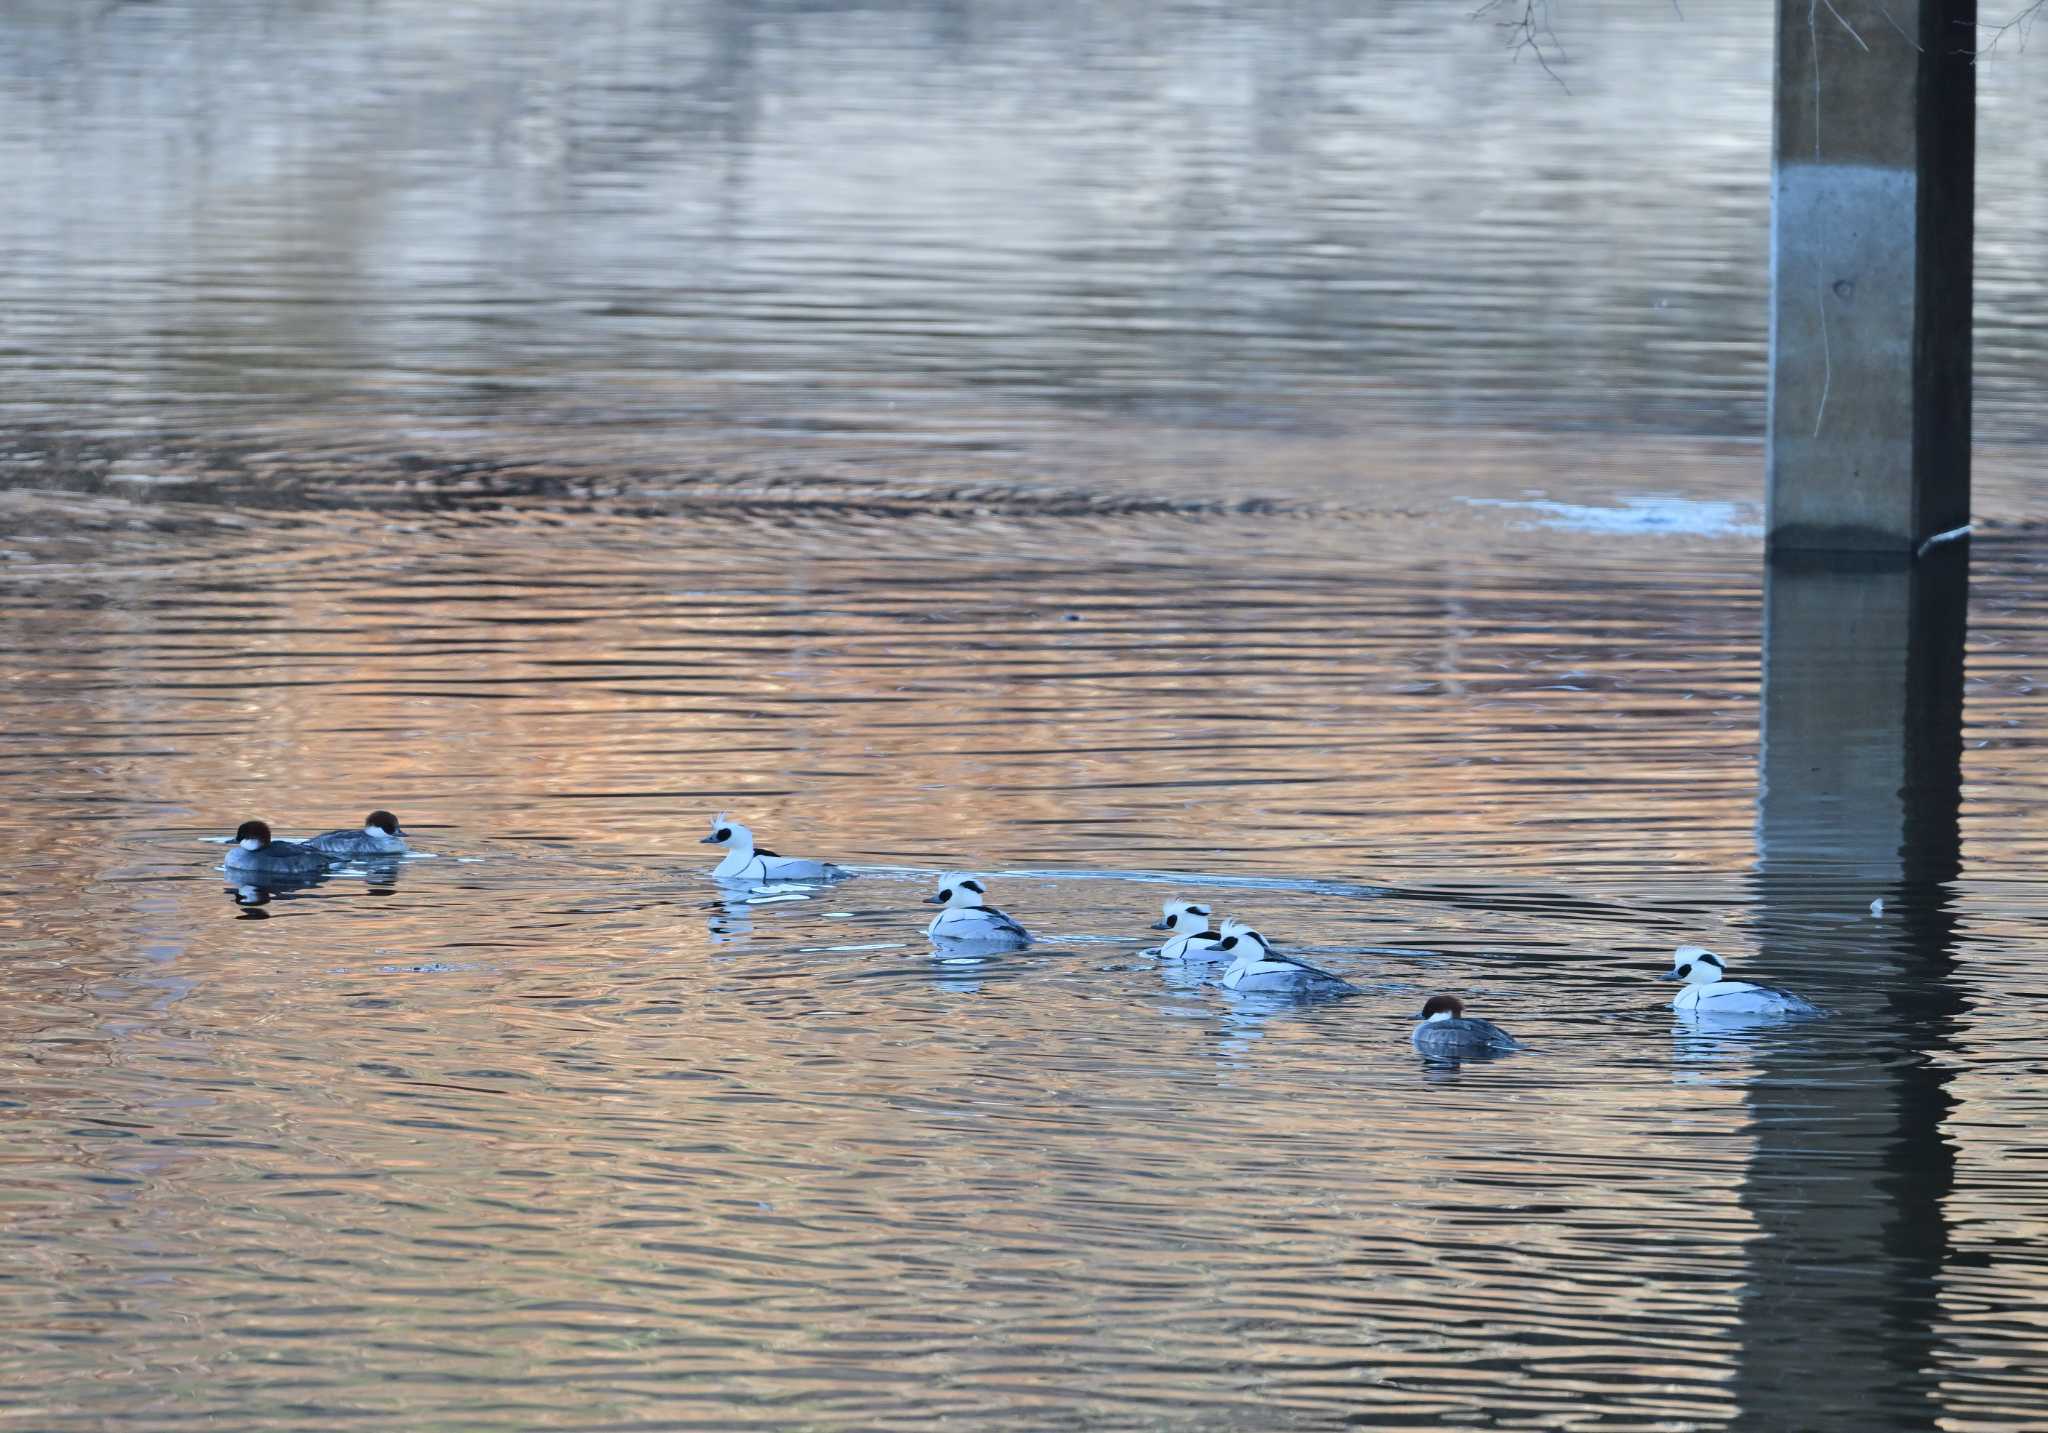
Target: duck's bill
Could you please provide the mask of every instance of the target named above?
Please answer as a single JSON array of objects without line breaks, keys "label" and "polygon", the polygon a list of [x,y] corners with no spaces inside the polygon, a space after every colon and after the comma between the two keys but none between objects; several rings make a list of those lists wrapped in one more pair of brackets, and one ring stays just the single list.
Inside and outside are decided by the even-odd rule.
[{"label": "duck's bill", "polygon": [[1151,924],[1149,928],[1155,930],[1171,930],[1173,926],[1172,922],[1167,920],[1162,919]]},{"label": "duck's bill", "polygon": [[699,844],[718,844],[716,836],[708,835],[700,840]]},{"label": "duck's bill", "polygon": [[1684,978],[1675,970],[1670,970],[1658,976],[1659,979],[1665,981],[1676,981]]},{"label": "duck's bill", "polygon": [[944,898],[940,895],[936,894],[923,899],[922,903],[926,904],[939,905],[945,904]]}]

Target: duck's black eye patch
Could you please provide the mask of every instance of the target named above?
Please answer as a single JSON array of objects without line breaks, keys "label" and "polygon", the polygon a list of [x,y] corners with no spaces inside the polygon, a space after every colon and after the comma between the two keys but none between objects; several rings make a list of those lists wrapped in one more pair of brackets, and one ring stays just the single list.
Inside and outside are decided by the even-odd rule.
[{"label": "duck's black eye patch", "polygon": [[730,840],[732,836],[732,831],[728,828],[719,828],[714,834],[714,840],[721,842]]},{"label": "duck's black eye patch", "polygon": [[1218,944],[1217,948],[1223,950],[1233,949],[1238,943],[1238,937],[1233,935],[1224,939]]},{"label": "duck's black eye patch", "polygon": [[1682,978],[1689,976],[1692,969],[1692,964],[1687,964],[1678,968],[1676,974]]}]

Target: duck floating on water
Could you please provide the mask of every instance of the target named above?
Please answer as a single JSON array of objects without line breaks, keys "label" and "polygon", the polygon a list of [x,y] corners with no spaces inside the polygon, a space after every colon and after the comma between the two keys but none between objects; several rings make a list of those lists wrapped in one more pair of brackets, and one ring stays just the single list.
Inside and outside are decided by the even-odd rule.
[{"label": "duck floating on water", "polygon": [[813,881],[837,879],[844,874],[838,867],[820,860],[780,856],[777,852],[755,846],[751,829],[721,813],[713,822],[711,832],[699,842],[721,846],[726,852],[712,873],[715,880],[730,882]]},{"label": "duck floating on water", "polygon": [[1515,1038],[1502,1028],[1484,1019],[1465,1016],[1463,1002],[1456,996],[1438,994],[1426,1001],[1411,1036],[1412,1045],[1425,1059],[1445,1063],[1506,1053],[1523,1048]]},{"label": "duck floating on water", "polygon": [[1675,949],[1672,968],[1659,979],[1686,982],[1670,1003],[1674,1011],[1704,1015],[1769,1015],[1811,1017],[1823,1014],[1819,1007],[1793,993],[1765,985],[1726,979],[1724,959],[1704,947],[1688,945]]},{"label": "duck floating on water", "polygon": [[1235,991],[1270,991],[1317,998],[1357,993],[1357,988],[1334,974],[1275,950],[1262,934],[1243,921],[1224,921],[1216,950],[1232,962],[1221,978],[1225,987]]},{"label": "duck floating on water", "polygon": [[1157,950],[1159,960],[1170,963],[1202,963],[1230,959],[1229,953],[1219,950],[1224,936],[1210,929],[1211,907],[1183,900],[1170,900],[1163,903],[1164,918],[1152,925],[1151,929],[1174,932]]},{"label": "duck floating on water", "polygon": [[302,844],[310,849],[331,857],[392,857],[404,855],[409,851],[405,833],[393,813],[381,809],[370,812],[360,830],[339,829],[311,838]]},{"label": "duck floating on water", "polygon": [[977,877],[963,875],[943,876],[937,891],[924,902],[945,907],[928,925],[927,934],[934,942],[967,943],[988,947],[1021,948],[1031,943],[1029,934],[1021,924],[1002,911],[986,903],[986,888]]},{"label": "duck floating on water", "polygon": [[236,833],[235,843],[228,851],[224,863],[227,870],[245,875],[272,876],[309,875],[327,870],[331,858],[304,844],[272,839],[271,829],[261,819],[242,822]]}]

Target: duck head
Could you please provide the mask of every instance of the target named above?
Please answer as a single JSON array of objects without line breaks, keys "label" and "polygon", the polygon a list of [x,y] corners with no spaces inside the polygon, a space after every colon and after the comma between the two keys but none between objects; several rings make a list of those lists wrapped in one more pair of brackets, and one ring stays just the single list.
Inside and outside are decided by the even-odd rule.
[{"label": "duck head", "polygon": [[1270,943],[1248,923],[1238,920],[1227,920],[1222,923],[1219,933],[1222,938],[1215,948],[1231,955],[1234,964],[1251,964],[1265,957],[1271,950]]},{"label": "duck head", "polygon": [[393,813],[385,810],[377,810],[370,813],[365,819],[364,829],[366,834],[380,834],[394,838],[403,838],[406,834],[400,827],[397,819]]},{"label": "duck head", "polygon": [[1164,918],[1152,924],[1151,929],[1170,931],[1180,934],[1194,934],[1208,932],[1211,907],[1193,902],[1174,900],[1163,903]]},{"label": "duck head", "polygon": [[1703,947],[1689,945],[1678,947],[1674,953],[1672,968],[1658,978],[1667,981],[1683,981],[1689,984],[1710,984],[1725,980],[1725,962],[1719,956]]},{"label": "duck head", "polygon": [[1422,1021],[1462,1018],[1463,1013],[1463,1003],[1458,997],[1442,994],[1429,997],[1417,1018]]},{"label": "duck head", "polygon": [[258,820],[250,820],[241,824],[236,833],[236,842],[243,850],[258,851],[272,842],[272,832],[265,822]]},{"label": "duck head", "polygon": [[713,821],[710,833],[700,840],[700,844],[714,844],[730,849],[751,851],[753,847],[752,832],[744,825],[730,820],[726,813],[720,813]]},{"label": "duck head", "polygon": [[941,878],[938,890],[932,895],[926,898],[923,903],[951,907],[974,907],[984,904],[986,892],[985,888],[978,878],[966,875],[954,875]]}]

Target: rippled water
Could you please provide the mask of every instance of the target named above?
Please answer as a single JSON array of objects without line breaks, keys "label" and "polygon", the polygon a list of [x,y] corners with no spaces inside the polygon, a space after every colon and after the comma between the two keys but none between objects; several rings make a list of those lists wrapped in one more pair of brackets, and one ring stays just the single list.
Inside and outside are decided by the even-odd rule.
[{"label": "rippled water", "polygon": [[[2033,259],[2047,214],[2016,145],[1986,154],[1979,478],[1959,789],[1905,746],[1886,688],[1887,579],[1759,571],[1766,12],[1647,6],[1562,13],[1570,94],[1454,12],[1405,8],[218,3],[13,10],[0,51],[0,362],[13,431],[0,507],[0,897],[11,998],[0,1010],[0,1422],[25,1428],[1226,1427],[2004,1430],[2048,1421],[2040,994],[2043,604]],[[1362,987],[1335,1004],[1239,998],[1140,956],[1161,899],[1200,896]],[[245,903],[219,871],[220,837],[251,815],[303,836],[379,806],[398,811],[423,854]],[[1828,1005],[1820,1025],[1703,1030],[1675,1023],[1654,977],[1687,939]],[[935,960],[920,900],[947,869],[973,869],[1041,938],[1027,954]],[[777,845],[861,868],[831,889],[722,894],[697,839],[724,809]],[[1457,990],[1533,1048],[1487,1066],[1423,1068],[1407,1020],[1434,990]],[[1984,67],[1988,123],[2022,124],[2042,103],[2004,52]]]},{"label": "rippled water", "polygon": [[[1556,12],[1569,92],[1533,63],[1513,63],[1465,5],[900,3],[847,8],[754,0],[394,0],[378,5],[17,0],[0,44],[0,165],[14,202],[0,208],[0,410],[19,426],[5,465],[40,482],[412,501],[538,492],[662,502],[675,488],[873,478],[878,467],[940,483],[1064,479],[1093,457],[1253,446],[1277,433],[1349,443],[1413,423],[1753,435],[1762,431],[1771,14],[1751,4],[1605,0]],[[2039,439],[2043,314],[2037,271],[2048,207],[2029,136],[2048,123],[2039,59],[2008,40],[1982,64],[1977,411],[1987,440]]]},{"label": "rippled water", "polygon": [[[2042,615],[2030,548],[1979,546],[1960,879],[1928,886],[1818,849],[1788,890],[1756,848],[1759,599],[1753,537],[1657,534],[1593,542],[1536,514],[1028,516],[945,512],[873,519],[307,518],[41,498],[15,506],[3,746],[14,944],[5,1035],[7,1401],[25,1426],[974,1425],[1827,1427],[2022,1426],[2039,1413],[2041,1039],[2013,1017],[2037,983],[2040,764],[2029,731]],[[1158,899],[1205,896],[1362,985],[1358,999],[1308,1008],[1228,996],[1137,956]],[[206,841],[256,811],[302,831],[394,806],[432,856],[236,906]],[[1822,1027],[1697,1032],[1674,1024],[1651,975],[1684,938],[1705,938],[1838,1010]],[[801,900],[720,899],[695,841],[716,809],[741,811],[781,844],[878,869]],[[970,865],[1042,938],[1028,955],[937,962],[920,935],[930,871]],[[1536,1048],[1498,1065],[1431,1072],[1406,1047],[1406,1016],[1434,989],[1458,989]]]}]

